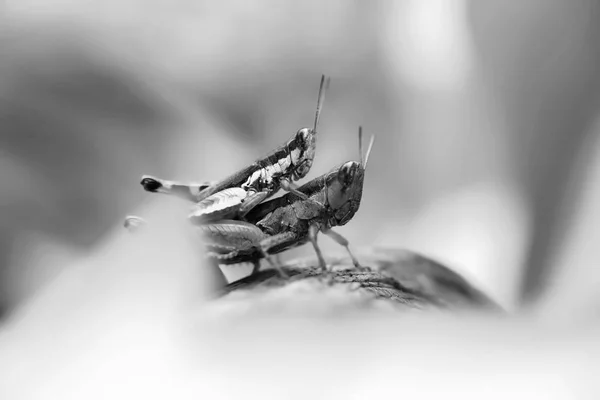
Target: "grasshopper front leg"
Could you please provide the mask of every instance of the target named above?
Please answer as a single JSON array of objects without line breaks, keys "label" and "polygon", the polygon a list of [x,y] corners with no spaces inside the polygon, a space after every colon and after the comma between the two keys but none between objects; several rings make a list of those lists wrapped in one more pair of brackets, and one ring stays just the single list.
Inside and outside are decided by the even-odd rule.
[{"label": "grasshopper front leg", "polygon": [[321,231],[328,236],[340,245],[345,247],[355,267],[360,270],[364,270],[365,268],[361,266],[359,262],[350,249],[348,240],[340,234],[336,232],[331,229]]},{"label": "grasshopper front leg", "polygon": [[281,188],[286,191],[294,194],[303,200],[307,200],[309,197],[305,194],[299,191],[297,185],[288,179],[284,178],[283,177],[280,181]]}]

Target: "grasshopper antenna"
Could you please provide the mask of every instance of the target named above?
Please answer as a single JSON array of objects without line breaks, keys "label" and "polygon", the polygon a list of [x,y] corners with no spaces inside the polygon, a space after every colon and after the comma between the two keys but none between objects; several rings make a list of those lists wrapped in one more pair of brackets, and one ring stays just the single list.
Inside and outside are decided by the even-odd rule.
[{"label": "grasshopper antenna", "polygon": [[376,136],[372,135],[370,140],[366,155],[365,156],[364,164],[363,165],[363,169],[367,170],[366,169],[369,157],[374,143],[375,137]]},{"label": "grasshopper antenna", "polygon": [[316,133],[317,127],[319,121],[323,103],[324,102],[325,94],[329,86],[330,82],[330,78],[325,79],[325,75],[322,75],[318,97],[317,106],[315,117],[313,132]]}]

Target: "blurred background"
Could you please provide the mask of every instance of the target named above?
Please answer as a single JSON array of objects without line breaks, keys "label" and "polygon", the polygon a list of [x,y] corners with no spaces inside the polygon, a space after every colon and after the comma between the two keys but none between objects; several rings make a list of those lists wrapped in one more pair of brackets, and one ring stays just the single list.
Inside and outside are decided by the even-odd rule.
[{"label": "blurred background", "polygon": [[[358,249],[388,245],[414,250],[449,265],[509,309],[533,304],[552,313],[598,309],[600,194],[598,101],[600,64],[600,9],[596,0],[503,2],[498,0],[312,1],[135,1],[5,0],[0,9],[0,309],[5,316],[56,278],[72,260],[89,254],[150,196],[139,186],[140,175],[149,174],[171,179],[204,181],[222,178],[284,142],[301,127],[312,125],[321,73],[333,77],[323,108],[316,160],[307,179],[312,179],[345,161],[358,158],[357,129],[362,124],[367,135],[376,135],[360,210],[351,222],[338,230]],[[321,241],[327,253],[343,251],[325,237]],[[286,256],[311,255],[312,248],[300,248]]]},{"label": "blurred background", "polygon": [[[305,368],[318,383],[334,382],[336,394],[373,393],[403,375],[402,393],[472,388],[482,391],[475,398],[584,398],[596,380],[600,302],[600,126],[598,96],[600,88],[600,4],[595,0],[531,0],[512,3],[498,0],[307,1],[97,0],[5,0],[0,3],[0,322],[0,398],[117,398],[183,398],[172,391],[210,381],[226,399],[232,372],[249,378],[238,395],[283,398],[266,372],[276,364],[279,384],[291,381],[297,398],[318,398],[309,385],[298,385],[285,371],[280,354],[293,353],[294,368]],[[307,181],[348,160],[358,160],[357,126],[376,136],[360,209],[351,222],[338,229],[360,254],[376,246],[410,249],[446,264],[518,316],[504,321],[462,320],[457,325],[436,318],[423,326],[406,317],[379,321],[356,318],[363,310],[348,304],[357,314],[331,313],[317,293],[294,308],[291,297],[270,299],[287,318],[304,310],[313,320],[275,319],[254,323],[269,301],[224,303],[200,326],[216,330],[205,338],[206,353],[196,353],[197,332],[186,324],[196,321],[201,281],[196,263],[184,257],[195,251],[177,232],[167,230],[151,245],[136,242],[121,226],[128,213],[151,218],[160,210],[182,210],[188,206],[177,199],[145,193],[138,182],[144,173],[177,180],[205,181],[222,178],[283,143],[301,127],[312,126],[321,73],[333,77],[323,108],[316,159]],[[341,247],[322,237],[325,254],[343,254]],[[285,259],[313,254],[309,245],[286,253]],[[355,386],[374,380],[380,384],[361,393]],[[239,276],[250,271],[234,266],[226,273]],[[312,373],[319,366],[328,370],[326,378]],[[350,298],[342,295],[335,306]]]}]

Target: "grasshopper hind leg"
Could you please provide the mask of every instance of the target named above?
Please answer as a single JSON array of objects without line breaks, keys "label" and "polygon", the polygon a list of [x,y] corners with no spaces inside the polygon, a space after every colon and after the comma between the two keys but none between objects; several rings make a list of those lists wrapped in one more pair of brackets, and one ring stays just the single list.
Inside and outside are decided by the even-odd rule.
[{"label": "grasshopper hind leg", "polygon": [[197,228],[204,236],[205,240],[210,249],[208,256],[223,264],[233,264],[243,262],[252,262],[254,266],[252,273],[256,273],[260,268],[260,258],[266,258],[270,265],[279,272],[282,277],[287,278],[287,276],[281,268],[279,264],[273,261],[268,251],[274,247],[291,242],[293,243],[296,239],[296,235],[292,233],[284,233],[272,236],[269,236],[261,231],[257,226],[247,222],[230,220],[222,220],[215,223],[197,226]]}]

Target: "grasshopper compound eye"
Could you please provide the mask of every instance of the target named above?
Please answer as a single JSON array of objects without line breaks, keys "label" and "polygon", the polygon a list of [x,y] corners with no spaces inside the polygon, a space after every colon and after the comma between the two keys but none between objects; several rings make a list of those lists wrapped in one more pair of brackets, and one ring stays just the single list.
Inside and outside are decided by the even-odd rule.
[{"label": "grasshopper compound eye", "polygon": [[358,164],[353,161],[343,164],[338,173],[338,179],[344,187],[348,187],[352,185],[355,177]]},{"label": "grasshopper compound eye", "polygon": [[310,141],[311,131],[309,128],[301,128],[296,134],[295,141],[297,145],[298,148],[305,149]]}]

